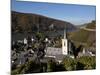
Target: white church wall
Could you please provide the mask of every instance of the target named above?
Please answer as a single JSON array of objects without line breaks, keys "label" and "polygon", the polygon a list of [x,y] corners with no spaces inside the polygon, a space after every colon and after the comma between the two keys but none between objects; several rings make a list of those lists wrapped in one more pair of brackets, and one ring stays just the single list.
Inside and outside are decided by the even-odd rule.
[{"label": "white church wall", "polygon": [[68,43],[67,39],[62,39],[62,53],[63,55],[67,55],[68,53],[68,47],[67,43]]}]

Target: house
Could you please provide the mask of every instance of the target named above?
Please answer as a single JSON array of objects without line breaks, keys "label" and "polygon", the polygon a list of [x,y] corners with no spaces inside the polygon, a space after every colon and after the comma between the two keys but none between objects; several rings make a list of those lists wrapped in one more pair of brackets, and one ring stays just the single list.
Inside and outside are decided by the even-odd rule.
[{"label": "house", "polygon": [[83,48],[82,53],[81,51],[78,55],[78,57],[85,56],[95,56],[96,54],[96,48],[94,47],[89,47],[87,48]]}]

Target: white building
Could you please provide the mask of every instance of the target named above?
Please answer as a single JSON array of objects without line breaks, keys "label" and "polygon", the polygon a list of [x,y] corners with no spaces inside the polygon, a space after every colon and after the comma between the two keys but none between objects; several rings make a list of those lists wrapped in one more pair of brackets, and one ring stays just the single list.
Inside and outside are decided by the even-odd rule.
[{"label": "white building", "polygon": [[24,39],[24,44],[27,44],[28,42],[28,41],[25,37]]}]

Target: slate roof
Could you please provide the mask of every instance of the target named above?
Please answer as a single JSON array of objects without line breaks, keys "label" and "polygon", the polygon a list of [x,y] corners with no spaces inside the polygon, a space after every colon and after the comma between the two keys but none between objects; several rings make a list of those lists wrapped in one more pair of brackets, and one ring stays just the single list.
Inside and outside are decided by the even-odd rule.
[{"label": "slate roof", "polygon": [[56,58],[54,59],[57,61],[62,61],[63,59],[64,57],[65,59],[66,55],[63,55],[62,52],[62,48],[57,48],[51,47],[47,47],[46,52],[45,58],[46,57]]},{"label": "slate roof", "polygon": [[47,47],[46,50],[46,55],[50,56],[48,55],[53,56],[58,55],[62,55],[62,48],[57,48],[51,47]]}]

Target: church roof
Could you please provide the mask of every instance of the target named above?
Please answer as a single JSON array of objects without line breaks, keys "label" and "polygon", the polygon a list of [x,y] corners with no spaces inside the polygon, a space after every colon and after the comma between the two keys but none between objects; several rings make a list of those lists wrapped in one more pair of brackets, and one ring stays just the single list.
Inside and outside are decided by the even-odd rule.
[{"label": "church roof", "polygon": [[63,55],[62,52],[62,48],[57,48],[51,47],[47,47],[46,51],[47,49],[45,57],[55,58],[56,61],[60,61],[63,60],[64,57],[65,59],[66,55]]},{"label": "church roof", "polygon": [[62,48],[57,48],[51,47],[47,47],[46,51],[46,55],[50,56],[61,55],[62,55]]}]

